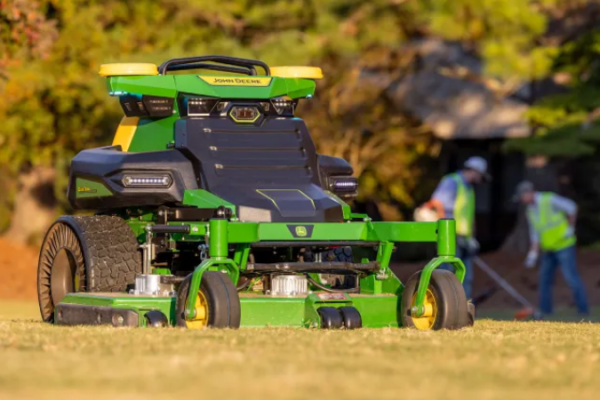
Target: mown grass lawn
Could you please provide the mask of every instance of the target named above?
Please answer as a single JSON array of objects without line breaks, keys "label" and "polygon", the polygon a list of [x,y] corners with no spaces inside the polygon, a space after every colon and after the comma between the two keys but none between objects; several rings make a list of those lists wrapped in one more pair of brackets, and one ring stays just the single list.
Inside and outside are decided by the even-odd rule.
[{"label": "mown grass lawn", "polygon": [[422,332],[400,329],[368,329],[353,331],[331,331],[284,329],[242,329],[238,331],[203,331],[95,328],[69,328],[48,326],[39,321],[35,304],[0,302],[0,398],[83,398],[146,399],[150,398],[237,399],[507,399],[598,399],[600,395],[600,325],[591,323],[513,322],[478,321],[475,328],[456,332]]}]

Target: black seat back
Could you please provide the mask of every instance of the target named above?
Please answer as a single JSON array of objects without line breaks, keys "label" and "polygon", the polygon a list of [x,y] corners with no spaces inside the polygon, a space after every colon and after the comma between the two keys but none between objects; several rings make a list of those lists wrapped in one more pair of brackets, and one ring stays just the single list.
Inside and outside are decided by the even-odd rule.
[{"label": "black seat back", "polygon": [[315,146],[303,120],[296,118],[274,119],[265,120],[259,127],[252,124],[237,124],[228,119],[206,118],[189,118],[176,121],[176,148],[189,155],[201,176],[201,187],[235,205],[272,211],[271,220],[308,220],[313,221],[335,219],[341,219],[340,205],[322,190],[318,170],[318,160]]}]

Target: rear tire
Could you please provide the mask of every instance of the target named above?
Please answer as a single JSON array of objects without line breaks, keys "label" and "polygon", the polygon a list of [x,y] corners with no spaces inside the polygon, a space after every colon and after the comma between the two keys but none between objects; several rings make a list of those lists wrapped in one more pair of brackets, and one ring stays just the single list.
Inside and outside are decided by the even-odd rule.
[{"label": "rear tire", "polygon": [[418,285],[421,275],[421,271],[414,274],[408,281],[403,291],[401,311],[403,327],[415,327],[421,330],[438,330],[443,329],[454,330],[463,328],[470,325],[468,308],[466,296],[463,288],[460,282],[452,272],[445,270],[434,270],[431,276],[427,297],[430,301],[431,307],[433,311],[432,316],[417,318],[411,316],[411,309],[415,302]]},{"label": "rear tire", "polygon": [[55,305],[59,303],[66,294],[73,292],[109,292],[126,291],[129,285],[134,283],[136,274],[141,272],[141,256],[138,250],[139,245],[135,236],[125,221],[118,217],[106,216],[87,216],[81,217],[63,216],[54,223],[47,233],[41,248],[38,266],[38,298],[42,319],[48,322],[53,322]]},{"label": "rear tire", "polygon": [[176,304],[176,310],[177,326],[192,329],[202,329],[206,327],[215,328],[231,328],[236,329],[240,327],[241,317],[241,307],[238,293],[236,288],[228,276],[220,272],[210,271],[205,271],[202,277],[197,303],[196,314],[197,318],[194,320],[186,320],[184,314],[192,277],[192,274],[187,276],[178,288]]}]

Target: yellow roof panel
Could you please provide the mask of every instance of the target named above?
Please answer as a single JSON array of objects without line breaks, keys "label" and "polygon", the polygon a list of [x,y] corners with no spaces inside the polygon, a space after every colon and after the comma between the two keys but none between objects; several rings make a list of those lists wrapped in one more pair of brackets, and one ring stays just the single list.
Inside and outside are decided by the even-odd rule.
[{"label": "yellow roof panel", "polygon": [[323,74],[321,68],[317,67],[305,66],[280,66],[276,67],[272,67],[270,68],[272,76],[288,78],[311,79],[315,80],[323,78]]},{"label": "yellow roof panel", "polygon": [[111,63],[109,64],[102,64],[100,68],[99,74],[104,77],[115,76],[127,76],[158,75],[158,70],[156,64],[146,63]]}]

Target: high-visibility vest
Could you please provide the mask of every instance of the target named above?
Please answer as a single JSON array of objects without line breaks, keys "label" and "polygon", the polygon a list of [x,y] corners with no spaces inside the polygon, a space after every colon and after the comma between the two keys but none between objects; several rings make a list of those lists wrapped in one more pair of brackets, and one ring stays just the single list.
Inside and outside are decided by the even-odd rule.
[{"label": "high-visibility vest", "polygon": [[457,173],[453,173],[448,176],[455,181],[457,186],[457,190],[454,207],[454,218],[456,222],[456,234],[462,236],[471,237],[473,234],[473,229],[475,213],[475,195],[472,186],[466,184],[461,176]]},{"label": "high-visibility vest", "polygon": [[529,219],[533,222],[534,228],[539,234],[541,249],[545,251],[559,251],[576,244],[576,238],[574,234],[566,235],[570,224],[565,214],[566,213],[553,211],[551,202],[553,193],[547,192],[541,192],[539,202],[537,205],[537,214],[534,207],[528,207]]}]

